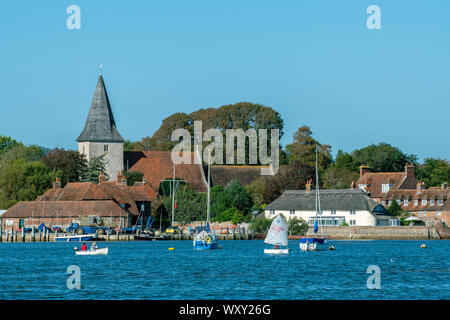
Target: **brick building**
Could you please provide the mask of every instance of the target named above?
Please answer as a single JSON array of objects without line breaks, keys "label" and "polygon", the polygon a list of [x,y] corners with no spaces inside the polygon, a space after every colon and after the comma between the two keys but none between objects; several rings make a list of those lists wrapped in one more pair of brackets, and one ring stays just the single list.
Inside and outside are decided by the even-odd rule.
[{"label": "brick building", "polygon": [[145,218],[150,217],[151,201],[156,198],[156,193],[146,181],[136,183],[132,186],[127,186],[125,177],[118,173],[116,181],[106,181],[102,173],[99,178],[99,183],[86,182],[68,183],[63,189],[58,178],[52,187],[43,194],[37,197],[35,201],[23,201],[15,204],[2,215],[2,226],[18,228],[35,226],[36,227],[42,223],[50,227],[58,226],[64,228],[74,222],[84,225],[97,224],[112,227],[129,227],[135,223],[141,213]]}]

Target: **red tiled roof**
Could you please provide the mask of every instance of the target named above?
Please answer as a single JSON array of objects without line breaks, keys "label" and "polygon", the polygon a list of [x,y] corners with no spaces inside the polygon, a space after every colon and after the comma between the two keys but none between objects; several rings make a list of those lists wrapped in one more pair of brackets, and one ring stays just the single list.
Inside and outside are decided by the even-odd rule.
[{"label": "red tiled roof", "polygon": [[[151,186],[154,190],[159,190],[159,186],[162,181],[173,178],[173,163],[171,157],[171,151],[139,151],[137,152],[125,152],[125,164],[129,166],[129,171],[138,171],[143,173],[145,179]],[[202,164],[195,164],[194,161],[195,152],[189,152],[191,159],[191,164],[180,164],[175,166],[175,174],[176,178],[186,180],[188,184],[192,186],[197,192],[205,192],[207,187],[207,182],[206,182]]]},{"label": "red tiled roof", "polygon": [[[450,210],[450,189],[430,188],[419,192],[415,189],[405,190],[390,190],[382,199],[386,201],[393,201],[400,200],[402,201],[400,204],[402,208],[407,211],[445,211]],[[408,204],[405,206],[403,200],[408,200]],[[442,204],[438,204],[438,200],[442,200]],[[422,200],[427,200],[425,205],[422,202]],[[434,200],[433,205],[430,200]],[[416,205],[415,200],[418,200]]]},{"label": "red tiled roof", "polygon": [[382,191],[382,184],[392,184],[391,190],[398,189],[413,189],[416,187],[418,180],[414,177],[408,177],[406,172],[378,172],[374,173],[370,172],[366,172],[365,174],[356,181],[356,185],[360,188],[360,185],[366,185],[366,192],[368,192],[372,198],[381,198],[384,194]]},{"label": "red tiled roof", "polygon": [[75,183],[69,183],[63,188],[56,188],[50,189],[42,195],[36,198],[37,201],[55,201],[59,200],[64,201],[69,201],[96,200],[108,200],[112,199],[109,195],[105,194],[102,190],[97,187],[97,185],[91,182],[77,182]]},{"label": "red tiled roof", "polygon": [[118,205],[112,200],[97,200],[95,201],[22,201],[17,203],[5,212],[2,218],[27,218],[32,217],[36,218],[63,217],[74,217],[94,215],[101,216],[120,216],[124,217],[128,214]]}]

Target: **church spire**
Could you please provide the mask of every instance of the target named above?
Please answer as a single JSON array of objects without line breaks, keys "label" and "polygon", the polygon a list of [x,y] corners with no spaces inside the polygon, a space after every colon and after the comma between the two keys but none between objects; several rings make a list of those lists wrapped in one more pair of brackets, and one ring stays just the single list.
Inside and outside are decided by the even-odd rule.
[{"label": "church spire", "polygon": [[81,142],[86,141],[119,142],[124,142],[123,138],[117,130],[110,104],[103,79],[102,74],[100,73],[94,95],[84,129],[76,141]]}]

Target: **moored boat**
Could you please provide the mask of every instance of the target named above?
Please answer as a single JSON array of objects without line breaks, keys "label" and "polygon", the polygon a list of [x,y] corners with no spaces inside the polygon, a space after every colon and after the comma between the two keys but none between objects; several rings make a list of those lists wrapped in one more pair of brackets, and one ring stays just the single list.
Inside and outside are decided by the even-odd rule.
[{"label": "moored boat", "polygon": [[320,228],[321,234],[320,236],[316,235],[319,229],[318,219],[319,220],[318,216],[322,214],[320,203],[319,183],[318,168],[318,148],[316,145],[316,155],[315,176],[316,180],[315,193],[315,199],[316,213],[314,225],[314,235],[310,236],[302,237],[300,240],[299,246],[302,251],[318,251],[327,250],[327,241],[322,232],[322,228]]},{"label": "moored boat", "polygon": [[90,241],[96,238],[96,234],[85,234],[83,235],[61,235],[55,236],[54,241],[57,242],[79,242]]}]

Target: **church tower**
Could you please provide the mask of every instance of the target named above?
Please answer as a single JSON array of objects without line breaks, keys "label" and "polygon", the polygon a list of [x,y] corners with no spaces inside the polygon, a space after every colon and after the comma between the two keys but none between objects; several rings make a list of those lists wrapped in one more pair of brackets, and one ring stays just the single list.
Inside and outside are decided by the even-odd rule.
[{"label": "church tower", "polygon": [[102,74],[100,74],[98,80],[94,95],[84,129],[77,140],[79,153],[84,154],[88,161],[93,158],[105,155],[106,172],[110,180],[115,179],[117,173],[123,169],[123,145],[124,139],[118,131],[114,119],[110,104],[103,79]]}]

